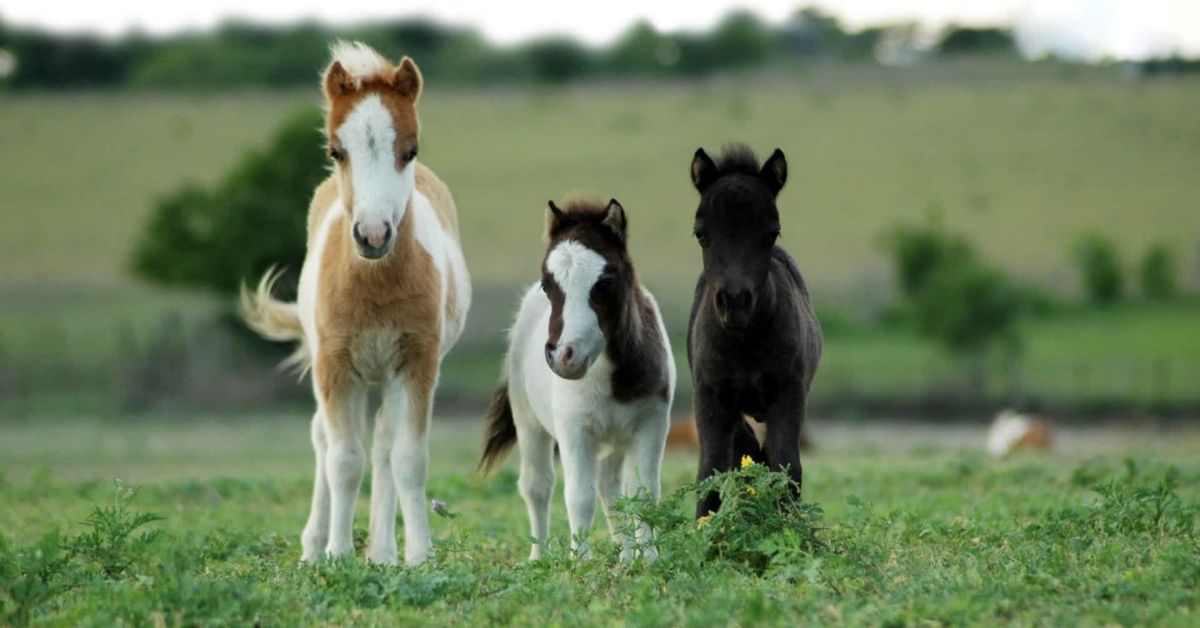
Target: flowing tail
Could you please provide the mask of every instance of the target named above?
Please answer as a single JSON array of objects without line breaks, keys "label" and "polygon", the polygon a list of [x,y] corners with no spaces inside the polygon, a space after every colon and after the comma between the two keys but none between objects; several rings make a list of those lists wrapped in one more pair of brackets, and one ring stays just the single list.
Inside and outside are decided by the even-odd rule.
[{"label": "flowing tail", "polygon": [[272,268],[266,272],[253,292],[243,283],[240,293],[240,312],[249,327],[267,339],[275,341],[300,341],[295,352],[281,363],[282,368],[293,370],[302,375],[310,366],[310,358],[296,304],[277,300],[271,295],[274,285],[283,273],[279,270]]},{"label": "flowing tail", "polygon": [[493,393],[491,404],[485,417],[486,425],[486,434],[484,446],[478,469],[486,474],[497,464],[501,461],[517,440],[517,435],[513,413],[508,391],[508,383],[505,379]]}]

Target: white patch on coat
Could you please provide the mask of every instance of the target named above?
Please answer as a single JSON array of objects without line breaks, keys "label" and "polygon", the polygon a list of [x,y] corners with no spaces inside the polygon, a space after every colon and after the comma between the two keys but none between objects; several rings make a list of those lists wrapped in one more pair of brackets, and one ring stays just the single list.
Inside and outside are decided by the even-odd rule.
[{"label": "white patch on coat", "polygon": [[319,336],[317,332],[316,313],[319,291],[318,284],[323,255],[335,221],[344,215],[344,208],[340,199],[336,199],[324,216],[313,239],[312,250],[308,251],[300,275],[297,296],[297,307],[301,325],[305,335],[305,343],[310,352],[310,363],[315,365],[318,352]]},{"label": "white patch on coat", "polygon": [[[430,256],[438,274],[441,287],[440,311],[443,315],[440,343],[440,353],[443,358],[460,336],[465,323],[465,317],[470,305],[471,293],[466,263],[460,245],[444,228],[430,200],[418,190],[412,195],[413,221],[414,235],[418,243]],[[449,291],[455,291],[455,316],[451,318],[447,309]],[[453,274],[454,284],[450,284],[448,274]],[[411,170],[415,167],[415,161],[407,167]]]},{"label": "white patch on coat", "polygon": [[546,257],[546,265],[564,296],[562,312],[563,326],[558,342],[558,347],[572,346],[575,352],[590,363],[603,348],[604,340],[597,317],[590,304],[590,294],[606,265],[605,259],[599,254],[575,240],[565,240],[557,245]]},{"label": "white patch on coat", "polygon": [[352,224],[357,223],[364,234],[385,224],[391,228],[393,235],[402,218],[415,187],[415,160],[400,171],[396,167],[395,142],[397,137],[392,112],[384,105],[379,94],[371,94],[357,103],[337,130],[336,134],[348,156],[353,192],[353,213]]}]

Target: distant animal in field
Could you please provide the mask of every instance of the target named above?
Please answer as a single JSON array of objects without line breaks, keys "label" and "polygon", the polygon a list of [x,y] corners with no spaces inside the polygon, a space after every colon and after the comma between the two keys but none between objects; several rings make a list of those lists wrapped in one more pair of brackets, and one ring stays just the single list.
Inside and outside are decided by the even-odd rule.
[{"label": "distant animal in field", "polygon": [[417,162],[420,136],[417,108],[424,82],[415,61],[406,56],[396,66],[361,43],[336,43],[323,78],[328,148],[334,171],[316,190],[309,209],[307,251],[295,304],[278,301],[270,293],[277,274],[266,273],[254,294],[243,288],[243,313],[250,326],[269,339],[301,342],[292,362],[310,367],[317,408],[310,427],[317,467],[310,514],[302,535],[303,561],[352,553],[353,517],[365,463],[363,440],[368,412],[368,386],[379,384],[383,401],[375,420],[371,457],[373,474],[367,561],[386,564],[398,562],[395,532],[397,500],[403,512],[407,564],[424,562],[431,550],[426,495],[428,429],[441,360],[461,335],[471,299],[469,277],[460,245],[455,203],[448,188],[430,169]]},{"label": "distant animal in field", "polygon": [[[715,161],[701,148],[696,151],[691,166],[692,183],[701,195],[692,230],[702,250],[703,270],[696,286],[688,328],[688,357],[692,375],[696,420],[700,446],[697,481],[732,468],[744,455],[790,474],[798,491],[803,481],[799,447],[809,391],[822,353],[822,333],[804,281],[794,261],[777,242],[782,230],[776,198],[788,178],[785,154],[777,148],[763,166],[745,145],[732,145]],[[719,509],[720,500],[716,493],[698,496],[697,517]],[[761,445],[745,416],[766,426]]]},{"label": "distant animal in field", "polygon": [[1002,457],[1017,451],[1045,451],[1051,448],[1053,440],[1049,425],[1043,420],[1009,410],[1004,410],[997,415],[990,427],[987,436],[987,451],[995,457]]},{"label": "distant animal in field", "polygon": [[[541,267],[541,281],[525,291],[511,336],[501,381],[486,417],[487,431],[480,467],[486,470],[497,464],[515,441],[520,455],[519,491],[527,504],[533,539],[530,560],[541,558],[549,532],[549,504],[555,483],[554,452],[557,443],[565,477],[565,498],[573,550],[582,555],[589,553],[584,538],[591,526],[598,494],[612,537],[622,546],[621,560],[632,560],[638,551],[623,534],[612,505],[616,499],[642,492],[656,501],[660,495],[660,475],[676,375],[667,333],[655,298],[640,284],[627,248],[627,222],[624,208],[614,199],[607,204],[575,201],[562,210],[551,201],[547,211],[549,241]],[[647,561],[657,557],[648,525],[639,524],[635,536]]]}]

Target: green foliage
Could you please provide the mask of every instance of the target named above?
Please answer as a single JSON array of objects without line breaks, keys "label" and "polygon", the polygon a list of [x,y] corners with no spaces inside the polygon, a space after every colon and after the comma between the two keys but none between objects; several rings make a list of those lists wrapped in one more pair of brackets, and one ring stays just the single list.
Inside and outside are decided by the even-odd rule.
[{"label": "green foliage", "polygon": [[1139,266],[1139,276],[1141,284],[1142,294],[1148,299],[1158,301],[1169,301],[1178,294],[1176,259],[1171,249],[1165,243],[1158,243],[1149,247],[1145,252]]},{"label": "green foliage", "polygon": [[[544,560],[526,563],[528,519],[510,468],[488,481],[463,475],[454,461],[437,468],[461,448],[461,434],[435,439],[430,493],[454,505],[459,517],[432,520],[436,557],[418,568],[365,565],[359,556],[309,566],[296,564],[311,479],[186,479],[142,487],[136,504],[172,513],[155,542],[124,544],[125,576],[106,578],[94,559],[71,550],[77,538],[58,539],[51,521],[85,511],[109,492],[101,481],[62,484],[46,479],[0,486],[0,523],[0,624],[265,625],[498,624],[611,625],[615,616],[628,625],[797,625],[835,622],[853,625],[986,624],[1184,625],[1200,611],[1197,527],[1200,469],[1186,445],[1121,465],[1108,459],[1018,458],[999,463],[976,453],[926,452],[908,455],[850,447],[811,457],[805,493],[820,496],[828,511],[790,501],[789,480],[754,464],[699,485],[687,481],[695,460],[668,456],[664,497],[657,505],[641,496],[620,502],[621,515],[645,518],[655,527],[659,561],[622,564],[602,525],[595,526],[593,559],[579,559],[569,552],[560,492],[553,502],[553,533]],[[723,508],[700,525],[693,517],[695,490],[714,487],[723,493]],[[139,513],[127,506],[120,529],[128,529]]]},{"label": "green foliage", "polygon": [[189,184],[158,202],[134,250],[132,269],[143,278],[165,285],[206,289],[221,294],[232,294],[243,281],[252,281],[274,264],[299,271],[305,252],[307,207],[314,188],[326,175],[320,135],[321,114],[313,109],[295,113],[272,137],[265,150],[248,153],[212,190]]},{"label": "green foliage", "polygon": [[[680,568],[700,568],[714,561],[725,562],[738,569],[747,568],[759,574],[794,562],[798,556],[813,555],[827,549],[818,534],[823,513],[819,505],[799,501],[795,496],[799,490],[787,474],[771,471],[760,463],[743,463],[742,468],[718,474],[698,483],[684,485],[656,503],[642,496],[624,501],[617,506],[618,511],[628,515],[629,528],[625,532],[632,537],[632,521],[644,521],[655,530],[656,537],[653,543],[660,548],[662,565],[676,565]],[[697,520],[692,517],[696,496],[717,491],[722,501],[720,510]]]},{"label": "green foliage", "polygon": [[114,503],[110,506],[95,506],[84,523],[90,530],[72,538],[66,546],[69,550],[97,568],[105,578],[116,579],[132,576],[131,568],[144,560],[147,552],[162,532],[158,529],[143,531],[134,536],[135,532],[150,523],[163,520],[162,515],[134,511],[129,507],[137,491],[117,482]]},{"label": "green foliage", "polygon": [[1119,301],[1123,297],[1124,280],[1115,243],[1110,239],[1097,233],[1090,233],[1082,236],[1076,242],[1074,252],[1085,294],[1088,300],[1096,305],[1107,306]]},{"label": "green foliage", "polygon": [[892,255],[896,281],[904,297],[913,298],[920,294],[934,274],[943,267],[955,267],[974,261],[975,253],[964,239],[945,230],[939,214],[933,213],[924,224],[897,226],[884,236],[884,248]]},{"label": "green foliage", "polygon": [[979,353],[995,342],[1004,340],[1015,342],[1016,323],[1021,312],[1021,295],[1002,274],[977,262],[968,262],[938,268],[929,278],[926,284],[913,301],[918,329],[922,334],[938,342],[951,351],[960,354]]}]

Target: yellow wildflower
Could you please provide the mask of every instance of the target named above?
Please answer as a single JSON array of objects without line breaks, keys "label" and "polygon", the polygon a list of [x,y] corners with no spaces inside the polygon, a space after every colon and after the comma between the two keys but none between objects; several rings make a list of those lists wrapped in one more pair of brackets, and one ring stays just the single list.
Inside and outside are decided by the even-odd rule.
[{"label": "yellow wildflower", "polygon": [[711,517],[711,514],[707,514],[697,519],[697,528],[703,528],[709,521]]},{"label": "yellow wildflower", "polygon": [[746,489],[746,493],[753,497],[757,497],[758,493],[755,487],[749,485]]},{"label": "yellow wildflower", "polygon": [[741,459],[741,469],[746,469],[754,464],[754,460],[748,455],[744,455]]}]

